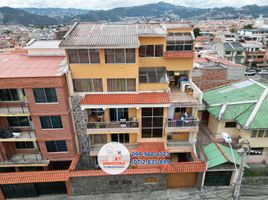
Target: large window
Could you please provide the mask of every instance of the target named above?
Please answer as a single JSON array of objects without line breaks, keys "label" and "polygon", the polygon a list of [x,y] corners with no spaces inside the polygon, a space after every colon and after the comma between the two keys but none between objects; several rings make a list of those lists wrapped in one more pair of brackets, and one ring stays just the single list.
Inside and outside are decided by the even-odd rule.
[{"label": "large window", "polygon": [[16,149],[33,149],[34,147],[34,146],[33,142],[15,142]]},{"label": "large window", "polygon": [[120,119],[124,119],[128,120],[128,109],[126,108],[110,108],[110,121],[120,121]]},{"label": "large window", "polygon": [[46,142],[47,152],[66,152],[67,150],[67,146],[65,141],[59,140],[61,141],[48,141]]},{"label": "large window", "polygon": [[107,79],[107,87],[109,92],[121,92],[132,91],[136,91],[136,80],[134,79]]},{"label": "large window", "polygon": [[18,93],[16,89],[0,89],[0,101],[19,101],[19,98]]},{"label": "large window", "polygon": [[55,88],[34,88],[33,91],[36,104],[37,103],[49,103],[58,102],[57,97],[56,91]]},{"label": "large window", "polygon": [[163,45],[141,45],[139,49],[139,57],[162,57],[163,55]]},{"label": "large window", "polygon": [[127,133],[123,133],[125,134],[121,133],[119,134],[111,134],[111,141],[113,142],[128,143],[129,143],[129,134]]},{"label": "large window", "polygon": [[145,68],[140,68],[139,71],[139,79],[140,83],[167,83],[168,81],[166,69],[163,67],[147,67]]},{"label": "large window", "polygon": [[42,129],[52,129],[63,128],[61,118],[61,116],[40,116],[40,120]]},{"label": "large window", "polygon": [[158,138],[162,137],[163,129],[163,108],[142,108],[142,138]]},{"label": "large window", "polygon": [[253,130],[251,133],[251,137],[253,138],[260,137],[258,138],[264,137],[268,137],[268,130]]},{"label": "large window", "polygon": [[169,33],[167,37],[167,51],[191,51],[193,47],[193,39],[191,33]]},{"label": "large window", "polygon": [[30,126],[30,122],[28,117],[7,117],[7,119],[10,127],[11,126]]},{"label": "large window", "polygon": [[73,79],[74,86],[74,90],[77,92],[99,92],[103,91],[102,79]]},{"label": "large window", "polygon": [[107,143],[107,139],[105,134],[95,134],[97,135],[93,134],[95,135],[91,135],[91,143],[94,145],[99,144],[103,144]]},{"label": "large window", "polygon": [[71,63],[92,63],[92,64],[96,63],[100,63],[99,52],[99,50],[95,49],[72,49],[68,50],[68,55],[70,64]]},{"label": "large window", "polygon": [[135,49],[105,49],[105,63],[135,63]]}]

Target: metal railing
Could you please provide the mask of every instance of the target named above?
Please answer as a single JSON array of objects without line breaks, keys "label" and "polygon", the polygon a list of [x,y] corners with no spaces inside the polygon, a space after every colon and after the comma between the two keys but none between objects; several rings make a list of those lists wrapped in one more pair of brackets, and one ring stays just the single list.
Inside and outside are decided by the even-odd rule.
[{"label": "metal railing", "polygon": [[[106,145],[104,144],[96,144],[94,145],[90,145],[90,151],[99,151],[103,145]],[[128,143],[121,143],[124,145],[129,149],[134,149],[138,146],[137,145],[136,143],[132,144]]]},{"label": "metal railing", "polygon": [[192,145],[191,142],[187,141],[177,141],[169,140],[166,142],[168,148],[169,147],[178,147],[187,146],[191,146]]},{"label": "metal railing", "polygon": [[115,122],[91,122],[87,123],[87,128],[90,129],[97,129],[114,128],[138,128],[139,126],[139,125],[137,121],[117,121]]},{"label": "metal railing", "polygon": [[28,104],[24,102],[15,102],[17,103],[11,102],[12,103],[6,102],[0,102],[1,103],[0,106],[0,113],[14,114],[19,113],[27,114],[29,113]]},{"label": "metal railing", "polygon": [[167,120],[167,127],[171,128],[180,127],[198,127],[199,125],[199,120],[193,119],[186,119],[184,120]]}]

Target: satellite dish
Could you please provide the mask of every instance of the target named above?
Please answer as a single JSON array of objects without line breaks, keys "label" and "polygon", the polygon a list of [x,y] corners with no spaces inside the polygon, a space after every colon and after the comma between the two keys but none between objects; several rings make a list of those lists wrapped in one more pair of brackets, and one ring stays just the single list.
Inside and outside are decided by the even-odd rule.
[{"label": "satellite dish", "polygon": [[228,133],[224,132],[221,133],[221,134],[226,143],[232,143],[232,139]]}]

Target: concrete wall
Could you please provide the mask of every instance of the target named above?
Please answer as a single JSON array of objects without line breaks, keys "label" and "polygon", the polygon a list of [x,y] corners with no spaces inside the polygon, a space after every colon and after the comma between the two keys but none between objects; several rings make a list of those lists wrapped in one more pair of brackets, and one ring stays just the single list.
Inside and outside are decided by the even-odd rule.
[{"label": "concrete wall", "polygon": [[[126,193],[131,192],[136,192],[158,190],[165,190],[167,184],[166,180],[167,180],[166,174],[150,174],[146,175],[120,175],[112,176],[90,177],[72,177],[70,180],[72,188],[72,194],[75,196],[84,195],[110,193],[117,193],[122,192]],[[158,182],[156,183],[144,183],[145,178],[157,178]]]}]

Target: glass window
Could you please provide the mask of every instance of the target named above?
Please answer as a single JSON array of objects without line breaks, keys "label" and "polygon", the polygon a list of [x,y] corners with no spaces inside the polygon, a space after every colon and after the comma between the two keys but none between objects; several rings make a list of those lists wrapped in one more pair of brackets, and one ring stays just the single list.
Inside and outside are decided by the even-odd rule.
[{"label": "glass window", "polygon": [[163,45],[155,45],[155,57],[162,57],[163,55]]},{"label": "glass window", "polygon": [[258,133],[257,137],[263,137],[264,135],[264,130],[259,130]]},{"label": "glass window", "polygon": [[105,63],[115,63],[115,60],[114,49],[105,49]]},{"label": "glass window", "polygon": [[77,92],[98,92],[103,91],[102,79],[73,79],[74,89]]},{"label": "glass window", "polygon": [[226,122],[225,124],[225,128],[235,128],[237,124],[236,122]]},{"label": "glass window", "polygon": [[69,51],[68,49],[68,54],[70,64],[71,63],[79,63],[79,60],[78,53],[77,49],[70,49]]},{"label": "glass window", "polygon": [[146,45],[146,57],[154,57],[154,45]]},{"label": "glass window", "polygon": [[58,141],[48,141],[46,142],[47,152],[66,152],[67,150],[67,146],[65,141],[60,140]]},{"label": "glass window", "polygon": [[140,83],[166,83],[168,82],[166,69],[163,67],[148,67],[144,68],[139,68],[139,79]]},{"label": "glass window", "polygon": [[145,45],[141,45],[139,48],[139,57],[146,57],[146,46]]},{"label": "glass window", "polygon": [[101,134],[97,134],[95,135],[91,135],[91,140],[93,145],[96,144],[103,144],[107,143],[107,140],[106,135]]},{"label": "glass window", "polygon": [[105,49],[105,63],[135,63],[135,49]]},{"label": "glass window", "polygon": [[96,63],[100,63],[99,50],[95,49],[90,49],[89,51],[90,57],[90,61],[92,64]]},{"label": "glass window", "polygon": [[78,50],[79,56],[79,57],[80,62],[78,63],[90,63],[89,60],[89,53],[87,49],[80,49]]},{"label": "glass window", "polygon": [[112,92],[116,92],[121,91],[119,92],[132,91],[136,91],[136,80],[134,79],[107,79],[107,85],[108,91]]},{"label": "glass window", "polygon": [[38,103],[47,103],[58,102],[56,93],[56,89],[54,88],[33,88],[34,98],[35,96],[35,102]]},{"label": "glass window", "polygon": [[15,142],[16,149],[33,149],[34,147],[34,146],[33,142]]},{"label": "glass window", "polygon": [[7,119],[10,127],[11,126],[30,126],[30,122],[28,117],[7,117]]},{"label": "glass window", "polygon": [[263,148],[251,148],[250,152],[248,153],[251,155],[262,155],[263,153]]},{"label": "glass window", "polygon": [[163,131],[163,108],[142,108],[142,138],[157,138],[162,137]]},{"label": "glass window", "polygon": [[125,63],[125,50],[123,49],[117,49],[113,50],[115,51],[115,63]]},{"label": "glass window", "polygon": [[128,133],[125,133],[121,134],[111,134],[111,141],[113,142],[128,143],[129,143],[129,134]]},{"label": "glass window", "polygon": [[19,101],[19,98],[18,94],[17,89],[0,89],[0,101]]},{"label": "glass window", "polygon": [[40,120],[42,129],[50,129],[63,128],[61,120],[61,116],[40,116]]},{"label": "glass window", "polygon": [[253,130],[251,134],[252,139],[253,138],[257,136],[257,130]]},{"label": "glass window", "polygon": [[193,47],[193,39],[191,34],[189,33],[169,33],[167,37],[167,51],[191,51]]},{"label": "glass window", "polygon": [[126,63],[135,63],[136,57],[135,53],[135,49],[126,49]]},{"label": "glass window", "polygon": [[120,121],[120,119],[124,119],[128,120],[128,109],[126,108],[110,108],[109,113],[110,111],[110,121]]}]

